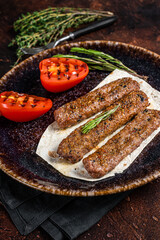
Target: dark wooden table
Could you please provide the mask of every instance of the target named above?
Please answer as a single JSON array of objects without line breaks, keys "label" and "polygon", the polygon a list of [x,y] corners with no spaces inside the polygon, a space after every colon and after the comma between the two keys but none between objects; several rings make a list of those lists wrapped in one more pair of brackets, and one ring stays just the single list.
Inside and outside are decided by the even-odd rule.
[{"label": "dark wooden table", "polygon": [[[15,60],[15,52],[7,47],[10,40],[14,37],[14,33],[12,23],[18,18],[20,14],[53,6],[85,7],[95,9],[113,11],[118,17],[118,21],[112,26],[84,36],[79,38],[78,40],[111,40],[129,43],[146,48],[160,54],[160,0],[123,0],[119,1],[115,0],[90,0],[86,1],[60,0],[23,0],[6,0],[4,1],[0,1],[0,21],[1,25],[0,30],[0,74],[1,76],[8,71]],[[86,239],[88,240],[92,239],[104,240],[108,239],[113,240],[156,240],[160,239],[160,181],[158,179],[153,182],[135,190],[132,194],[120,203],[106,215],[94,226],[78,238],[78,240]],[[38,239],[47,240],[52,238],[39,228],[27,236],[21,236],[16,229],[2,204],[0,202],[0,239],[29,240]]]}]

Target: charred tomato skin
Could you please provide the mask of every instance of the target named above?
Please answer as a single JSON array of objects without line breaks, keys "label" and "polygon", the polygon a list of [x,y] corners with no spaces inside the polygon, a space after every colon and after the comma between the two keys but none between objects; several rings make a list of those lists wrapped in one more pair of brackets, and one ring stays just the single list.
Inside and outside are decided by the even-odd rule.
[{"label": "charred tomato skin", "polygon": [[6,118],[12,121],[19,122],[25,122],[33,120],[39,117],[47,112],[51,109],[52,105],[52,101],[49,99],[32,95],[30,95],[22,93],[22,94],[12,91],[5,91],[7,92],[2,92],[0,95],[0,114]]},{"label": "charred tomato skin", "polygon": [[52,92],[56,93],[57,92],[62,92],[67,90],[73,87],[79,83],[88,75],[89,71],[88,65],[80,60],[67,58],[49,58],[41,61],[39,65],[41,83],[46,90]]}]

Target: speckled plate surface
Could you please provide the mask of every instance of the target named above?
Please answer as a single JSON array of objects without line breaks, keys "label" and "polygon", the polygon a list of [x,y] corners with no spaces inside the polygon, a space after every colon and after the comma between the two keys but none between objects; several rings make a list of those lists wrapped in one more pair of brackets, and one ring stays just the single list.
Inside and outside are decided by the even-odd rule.
[{"label": "speckled plate surface", "polygon": [[63,93],[56,94],[47,92],[40,84],[39,73],[39,63],[42,59],[50,57],[54,54],[60,53],[64,54],[69,53],[69,49],[74,46],[77,46],[94,49],[106,52],[121,60],[125,64],[134,70],[139,74],[149,76],[148,81],[150,85],[160,91],[160,56],[145,49],[131,45],[116,42],[102,41],[87,41],[63,45],[53,49],[47,50],[39,54],[33,56],[27,59],[15,67],[0,79],[0,92],[10,90],[47,97],[52,99],[53,103],[52,109],[45,115],[33,121],[25,123],[15,123],[1,117],[0,120],[0,168],[10,176],[24,184],[37,189],[51,193],[56,194],[75,196],[85,196],[104,195],[128,190],[142,185],[153,180],[160,176],[160,133],[153,139],[130,166],[122,173],[110,178],[95,182],[89,182],[66,177],[62,175],[36,155],[35,151],[40,138],[47,126],[54,121],[53,111],[65,103],[75,99],[85,94],[97,85],[106,75],[106,73],[93,71],[89,73],[86,79],[75,87]]}]

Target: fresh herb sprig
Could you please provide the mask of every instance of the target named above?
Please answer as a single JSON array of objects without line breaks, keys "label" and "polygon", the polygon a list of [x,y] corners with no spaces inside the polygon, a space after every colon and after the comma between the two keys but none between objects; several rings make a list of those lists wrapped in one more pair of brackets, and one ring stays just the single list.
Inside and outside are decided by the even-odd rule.
[{"label": "fresh herb sprig", "polygon": [[16,45],[18,48],[17,52],[18,60],[19,61],[24,53],[20,49],[25,47],[30,48],[36,46],[41,46],[46,45],[52,41],[55,41],[62,36],[65,31],[70,28],[78,28],[82,24],[88,23],[105,17],[111,16],[114,14],[111,12],[77,8],[57,8],[49,7],[49,8],[31,13],[27,13],[26,15],[22,14],[20,18],[14,22],[14,30],[18,33],[9,45],[12,46]]},{"label": "fresh herb sprig", "polygon": [[110,64],[114,65],[114,64],[118,67],[116,68],[127,70],[125,71],[129,71],[133,73],[135,72],[126,66],[119,60],[115,58],[110,55],[100,51],[89,49],[90,50],[83,48],[75,47],[71,49],[71,52],[74,52],[86,54],[92,56],[94,58],[100,59],[98,60],[104,62],[105,65],[106,61],[104,60],[107,60]]},{"label": "fresh herb sprig", "polygon": [[112,114],[121,106],[119,105],[118,105],[112,109],[108,111],[104,112],[101,114],[96,118],[91,120],[84,125],[81,130],[82,133],[85,134],[89,133],[89,131],[97,126],[101,121],[105,120]]},{"label": "fresh herb sprig", "polygon": [[122,69],[135,74],[137,73],[133,71],[133,70],[124,65],[121,61],[115,58],[110,55],[103,52],[98,51],[90,49],[81,48],[77,47],[74,47],[69,51],[80,54],[84,54],[88,57],[80,57],[76,55],[64,55],[60,54],[52,56],[54,57],[60,57],[73,58],[84,61],[84,62],[88,64],[90,70],[95,70],[110,71],[108,72],[113,71],[116,69]]}]

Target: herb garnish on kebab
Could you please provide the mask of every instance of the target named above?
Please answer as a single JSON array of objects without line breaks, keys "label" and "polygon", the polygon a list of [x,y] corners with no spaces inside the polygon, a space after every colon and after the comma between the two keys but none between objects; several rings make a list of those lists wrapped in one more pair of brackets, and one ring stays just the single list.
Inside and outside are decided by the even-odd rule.
[{"label": "herb garnish on kebab", "polygon": [[121,105],[118,105],[116,106],[110,110],[106,111],[102,113],[94,119],[93,119],[88,122],[83,126],[81,131],[82,131],[83,134],[85,134],[89,133],[91,129],[95,128],[99,123],[100,125],[100,122],[105,120],[111,116],[120,106]]}]

